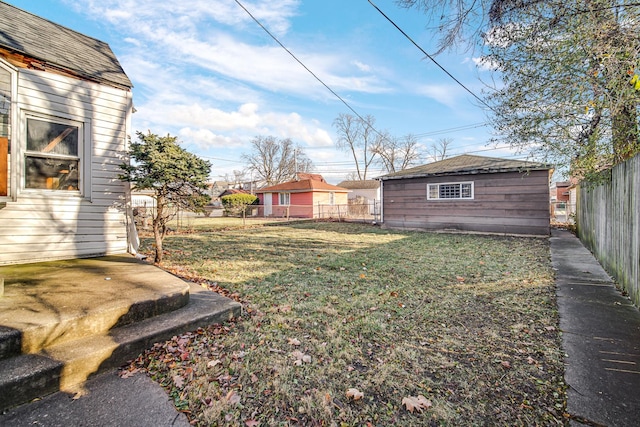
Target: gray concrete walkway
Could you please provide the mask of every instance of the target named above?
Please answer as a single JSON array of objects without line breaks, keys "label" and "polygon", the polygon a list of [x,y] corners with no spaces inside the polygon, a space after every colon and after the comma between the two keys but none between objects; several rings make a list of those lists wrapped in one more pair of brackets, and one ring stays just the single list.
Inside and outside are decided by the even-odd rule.
[{"label": "gray concrete walkway", "polygon": [[563,349],[566,355],[565,364],[565,380],[568,386],[568,411],[572,416],[572,425],[604,426],[617,427],[640,425],[640,311],[616,289],[611,279],[592,255],[571,232],[553,229],[551,241],[551,257],[557,276],[556,280],[561,329],[563,333]]},{"label": "gray concrete walkway", "polygon": [[15,408],[4,415],[0,415],[0,426],[15,427],[39,426],[54,427],[121,427],[125,426],[148,427],[186,427],[190,425],[186,416],[176,410],[164,389],[144,374],[137,374],[129,378],[120,378],[114,370],[92,378],[86,383],[84,396],[74,400],[73,395],[62,392],[55,393],[35,402]]}]

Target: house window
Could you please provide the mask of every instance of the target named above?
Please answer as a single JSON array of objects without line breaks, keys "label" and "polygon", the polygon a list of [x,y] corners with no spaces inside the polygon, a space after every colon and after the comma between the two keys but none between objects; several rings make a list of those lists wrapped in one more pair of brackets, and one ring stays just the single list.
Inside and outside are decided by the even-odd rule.
[{"label": "house window", "polygon": [[279,193],[279,205],[290,205],[290,193]]},{"label": "house window", "polygon": [[334,192],[330,192],[329,195],[329,205],[334,205],[335,203],[335,194]]},{"label": "house window", "polygon": [[80,161],[82,142],[82,124],[69,120],[27,116],[26,121],[26,149],[24,154],[25,164],[25,188],[30,189],[56,190],[67,191],[79,191]]},{"label": "house window", "polygon": [[474,199],[474,182],[464,182],[462,183],[450,183],[428,184],[427,193],[427,200],[452,199]]}]

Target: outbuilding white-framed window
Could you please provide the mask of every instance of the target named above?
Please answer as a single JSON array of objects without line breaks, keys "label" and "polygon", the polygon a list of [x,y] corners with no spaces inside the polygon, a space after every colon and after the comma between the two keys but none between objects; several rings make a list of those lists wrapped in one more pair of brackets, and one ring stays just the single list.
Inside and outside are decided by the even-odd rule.
[{"label": "outbuilding white-framed window", "polygon": [[85,135],[83,122],[44,114],[25,112],[23,121],[25,130],[23,160],[24,189],[28,191],[50,191],[63,192],[71,194],[81,194],[83,187],[83,170],[84,166],[83,155],[85,150],[84,143]]},{"label": "outbuilding white-framed window", "polygon": [[445,183],[427,184],[427,199],[430,200],[469,200],[474,199],[474,182],[460,182],[456,183]]},{"label": "outbuilding white-framed window", "polygon": [[290,193],[279,193],[279,205],[290,205]]}]

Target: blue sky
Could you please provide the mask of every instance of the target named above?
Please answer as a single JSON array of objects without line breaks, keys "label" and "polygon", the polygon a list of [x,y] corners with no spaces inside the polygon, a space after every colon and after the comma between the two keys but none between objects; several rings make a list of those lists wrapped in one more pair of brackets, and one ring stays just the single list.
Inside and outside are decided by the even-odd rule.
[{"label": "blue sky", "polygon": [[[290,138],[302,148],[329,182],[336,183],[356,169],[349,155],[335,149],[336,134],[332,123],[339,113],[350,113],[347,107],[323,86],[262,30],[234,0],[154,1],[148,0],[8,0],[11,4],[70,28],[109,43],[134,85],[133,96],[136,112],[133,117],[133,129],[178,136],[186,149],[211,161],[213,180],[245,167],[240,155],[249,151],[249,142],[257,135]],[[491,130],[484,125],[487,116],[475,99],[430,61],[365,0],[241,0],[245,7],[312,71],[362,115],[373,115],[376,119],[376,128],[400,137],[407,134],[417,135],[424,148],[442,138],[452,138],[451,154],[473,153],[498,157],[513,157],[511,150],[487,145]],[[425,17],[419,11],[401,9],[391,0],[374,0],[376,4],[428,52],[434,52],[433,31],[426,28]],[[491,75],[477,68],[471,53],[449,53],[435,57],[447,70],[478,95]],[[382,172],[376,168],[369,176],[376,177]]]}]

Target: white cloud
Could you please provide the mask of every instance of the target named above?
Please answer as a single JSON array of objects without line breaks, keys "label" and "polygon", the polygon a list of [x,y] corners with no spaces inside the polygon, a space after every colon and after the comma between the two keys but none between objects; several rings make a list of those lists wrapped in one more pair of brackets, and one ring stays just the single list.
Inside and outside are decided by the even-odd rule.
[{"label": "white cloud", "polygon": [[241,105],[236,111],[225,111],[219,108],[205,107],[199,104],[174,104],[176,105],[150,103],[137,107],[138,111],[134,116],[135,123],[144,123],[148,126],[156,123],[162,127],[171,127],[180,129],[181,135],[188,136],[192,141],[202,148],[220,148],[241,147],[256,135],[272,135],[284,138],[289,138],[308,147],[325,147],[332,146],[333,142],[327,131],[319,127],[314,123],[306,123],[298,113],[283,114],[273,112],[261,113],[257,104],[250,103]]},{"label": "white cloud", "polygon": [[[124,48],[139,47],[134,54],[143,55],[150,61],[171,63],[203,73],[216,73],[229,80],[257,86],[273,92],[285,92],[308,98],[329,98],[333,96],[314,77],[257,27],[243,10],[233,0],[178,2],[158,2],[150,0],[90,0],[86,3],[75,0],[67,0],[73,3],[78,11],[127,29],[129,36]],[[386,91],[386,84],[371,75],[359,76],[351,75],[346,65],[351,62],[345,56],[351,53],[324,53],[310,46],[288,46],[301,61],[336,91],[356,91],[368,93],[380,93]],[[277,27],[279,33],[285,32],[299,4],[297,0],[247,2],[246,7],[271,30]],[[251,41],[247,31],[237,31],[236,25],[248,25],[259,34],[260,45]],[[356,66],[360,71],[368,72],[369,66],[357,61]]]},{"label": "white cloud", "polygon": [[[78,11],[92,16],[98,20],[106,20],[119,27],[124,23],[141,25],[146,22],[153,22],[157,25],[195,32],[200,22],[212,19],[221,24],[232,26],[249,23],[251,19],[247,13],[233,0],[192,0],[187,2],[175,1],[140,0],[65,0]],[[284,34],[290,27],[290,20],[295,14],[299,4],[299,0],[277,0],[259,1],[243,2],[246,8],[271,31],[277,34]]]},{"label": "white cloud", "polygon": [[370,72],[372,67],[359,61],[356,60],[352,62],[360,71],[365,72]]},{"label": "white cloud", "polygon": [[182,141],[194,144],[203,149],[220,148],[238,148],[243,147],[246,143],[242,140],[237,138],[216,134],[208,129],[193,129],[189,127],[186,127],[179,130],[178,133]]},{"label": "white cloud", "polygon": [[424,85],[418,87],[416,91],[419,94],[432,99],[450,108],[455,108],[458,99],[462,93],[460,86],[446,85]]}]

